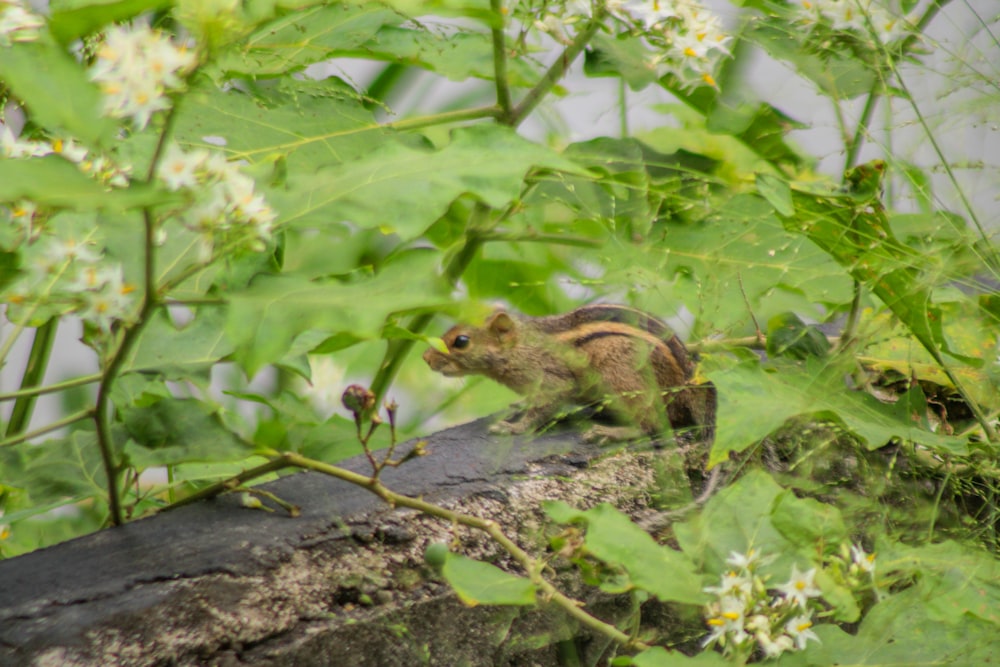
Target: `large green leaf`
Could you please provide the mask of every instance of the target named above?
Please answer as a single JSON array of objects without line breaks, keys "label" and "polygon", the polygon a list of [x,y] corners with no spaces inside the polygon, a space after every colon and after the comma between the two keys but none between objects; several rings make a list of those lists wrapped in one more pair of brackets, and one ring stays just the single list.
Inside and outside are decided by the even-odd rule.
[{"label": "large green leaf", "polygon": [[945,543],[912,548],[897,544],[879,544],[876,566],[881,575],[911,577],[915,584],[884,599],[869,611],[855,633],[849,634],[832,625],[825,625],[816,629],[821,641],[801,655],[788,656],[787,665],[822,665],[900,667],[915,665],[988,665],[1000,650],[1000,570],[994,557],[990,554],[950,542]]},{"label": "large green leaf", "polygon": [[339,163],[371,151],[380,143],[386,131],[377,125],[371,111],[365,109],[353,90],[336,78],[318,82],[286,82],[269,91],[262,91],[255,96],[234,89],[224,90],[208,85],[199,86],[186,97],[177,118],[175,137],[182,145],[217,149],[220,138],[224,145],[222,149],[231,158],[258,162],[283,158],[290,172],[311,174],[321,166]]},{"label": "large green leaf", "polygon": [[921,407],[921,395],[910,393],[901,397],[895,404],[884,404],[868,393],[845,391],[842,370],[832,366],[824,367],[821,362],[812,362],[805,365],[782,364],[771,372],[759,363],[751,360],[710,374],[718,389],[719,405],[716,438],[710,457],[712,463],[724,462],[731,451],[742,451],[770,434],[792,417],[800,415],[817,415],[840,422],[873,449],[881,447],[895,439],[919,443],[942,452],[965,454],[968,444],[961,438],[937,434],[929,430],[925,418],[926,404]]},{"label": "large green leaf", "polygon": [[288,13],[262,25],[235,48],[226,52],[214,66],[224,72],[250,75],[255,77],[272,76],[298,71],[311,64],[327,59],[336,51],[350,50],[369,41],[385,25],[394,25],[406,19],[378,2],[358,3],[342,3],[336,2]]},{"label": "large green leaf", "polygon": [[490,564],[484,563],[453,552],[447,552],[441,573],[464,603],[470,606],[482,604],[493,605],[511,605],[524,606],[536,604],[536,586],[528,579],[510,574]]},{"label": "large green leaf", "polygon": [[109,23],[127,20],[143,13],[163,8],[173,4],[172,0],[54,0],[49,3],[50,13],[48,23],[50,31],[57,40],[64,45],[93,32]]},{"label": "large green leaf", "polygon": [[546,512],[556,520],[564,523],[581,522],[587,526],[585,542],[587,552],[608,564],[625,569],[631,582],[637,587],[655,595],[662,600],[702,605],[707,599],[701,588],[699,578],[690,559],[682,553],[656,543],[650,535],[631,521],[627,516],[609,504],[601,504],[594,508],[586,511],[575,510],[562,503],[545,503]]},{"label": "large green leaf", "polygon": [[675,534],[683,552],[703,569],[714,574],[720,574],[727,570],[726,559],[734,552],[745,554],[750,550],[762,557],[780,556],[780,560],[770,571],[787,571],[794,559],[795,547],[773,524],[770,517],[772,509],[784,491],[767,473],[751,470],[734,484],[719,491],[705,506],[703,511],[682,524],[675,525]]},{"label": "large green leaf", "polygon": [[194,376],[206,377],[211,366],[232,352],[232,344],[226,339],[224,331],[226,315],[222,308],[206,307],[197,313],[192,321],[181,327],[175,326],[166,315],[154,316],[143,332],[127,361],[124,370],[146,372],[155,371],[175,380],[185,379]]},{"label": "large green leaf", "polygon": [[728,667],[733,663],[721,654],[714,651],[704,651],[693,656],[689,656],[676,650],[668,650],[662,647],[656,646],[642,652],[631,658],[631,664],[637,667]]},{"label": "large green leaf", "polygon": [[62,438],[52,439],[32,447],[21,447],[19,453],[9,449],[3,454],[20,460],[4,463],[4,484],[25,489],[33,502],[38,505],[63,500],[76,500],[87,497],[101,497],[106,493],[104,469],[94,432],[80,430]]},{"label": "large green leaf", "polygon": [[329,222],[349,221],[362,228],[378,228],[396,232],[404,241],[415,238],[446,211],[450,203],[460,195],[470,193],[492,207],[500,208],[519,196],[526,174],[534,167],[583,173],[582,168],[551,150],[523,139],[511,129],[490,124],[455,129],[448,145],[437,151],[414,148],[399,141],[383,145],[364,157],[310,175],[290,176],[288,189],[271,191],[269,198],[284,223],[322,225]]},{"label": "large green leaf", "polygon": [[378,336],[389,314],[438,306],[447,302],[447,287],[437,273],[439,257],[433,252],[411,252],[391,263],[370,278],[359,278],[353,282],[312,282],[297,276],[263,276],[248,289],[231,295],[226,333],[235,345],[235,359],[252,375],[264,365],[282,359],[297,335],[309,330],[318,329],[346,335],[356,341]]},{"label": "large green leaf", "polygon": [[[750,334],[753,330],[747,311],[747,300],[757,320],[765,322],[776,314],[791,311],[817,319],[823,312],[819,305],[848,303],[852,297],[851,282],[839,265],[806,239],[784,228],[767,202],[753,195],[736,195],[713,206],[705,219],[698,224],[659,223],[653,227],[653,236],[662,234],[662,238],[642,245],[609,244],[602,250],[608,269],[604,277],[612,285],[628,284],[635,289],[636,305],[666,317],[674,314],[681,303],[712,326],[713,331],[723,331],[735,336]],[[667,193],[669,188],[651,188],[652,194]]]},{"label": "large green leaf", "polygon": [[172,198],[171,194],[143,185],[133,185],[126,189],[110,189],[102,186],[79,170],[76,165],[58,156],[51,155],[46,157],[23,159],[0,159],[0,202],[12,202],[25,198],[42,205],[83,210],[104,209],[119,210],[162,203]]},{"label": "large green leaf", "polygon": [[252,449],[223,424],[218,409],[198,400],[165,398],[147,406],[129,408],[122,410],[123,422],[131,439],[124,449],[132,464],[140,468],[184,462],[205,461],[230,461],[247,457],[252,454]]},{"label": "large green leaf", "polygon": [[845,49],[826,48],[822,53],[816,53],[817,46],[806,31],[790,30],[787,22],[779,19],[749,21],[744,37],[763,48],[774,57],[792,64],[801,74],[817,85],[822,92],[836,99],[848,99],[869,93],[877,80],[877,71],[867,62],[853,55]]},{"label": "large green leaf", "polygon": [[[442,75],[453,81],[464,81],[471,77],[493,80],[494,72],[494,60],[492,38],[489,33],[463,30],[445,32],[429,30],[425,27],[414,28],[386,25],[369,41],[354,48],[350,45],[339,48],[337,55],[343,57],[359,57],[424,68]],[[535,84],[540,76],[532,61],[526,58],[510,58],[508,66],[508,80],[511,85],[525,87]]]},{"label": "large green leaf", "polygon": [[38,41],[17,43],[3,49],[3,55],[0,59],[0,81],[30,109],[32,121],[57,134],[65,134],[78,139],[92,147],[106,143],[113,135],[116,124],[101,115],[101,97],[98,88],[88,80],[84,68],[50,39],[42,39]]}]

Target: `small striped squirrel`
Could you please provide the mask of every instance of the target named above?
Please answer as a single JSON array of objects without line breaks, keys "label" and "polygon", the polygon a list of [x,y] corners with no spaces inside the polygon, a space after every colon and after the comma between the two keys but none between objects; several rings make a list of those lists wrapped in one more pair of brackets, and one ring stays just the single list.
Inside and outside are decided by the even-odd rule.
[{"label": "small striped squirrel", "polygon": [[431,369],[448,377],[482,374],[527,398],[526,407],[513,422],[509,418],[494,425],[491,430],[496,433],[519,434],[541,427],[555,419],[566,405],[603,405],[617,420],[634,426],[594,425],[585,436],[591,440],[626,440],[642,434],[659,435],[668,421],[673,430],[691,428],[710,441],[714,433],[716,393],[712,383],[693,384],[694,364],[685,347],[667,325],[648,313],[621,305],[599,304],[582,307],[561,315],[538,317],[521,316],[501,309],[492,313],[482,326],[460,324],[447,331],[442,338],[449,353],[430,348],[422,356]]}]

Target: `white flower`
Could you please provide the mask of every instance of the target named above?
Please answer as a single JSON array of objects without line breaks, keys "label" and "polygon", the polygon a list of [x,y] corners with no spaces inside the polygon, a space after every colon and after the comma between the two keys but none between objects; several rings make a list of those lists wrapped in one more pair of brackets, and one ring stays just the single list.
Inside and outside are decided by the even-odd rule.
[{"label": "white flower", "polygon": [[785,632],[793,639],[798,650],[802,650],[806,647],[807,641],[811,639],[820,642],[819,638],[811,629],[813,624],[809,615],[800,615],[788,621],[785,625]]},{"label": "white flower", "polygon": [[860,546],[852,545],[850,551],[853,564],[861,571],[865,573],[874,573],[875,567],[875,553],[867,554]]},{"label": "white flower", "polygon": [[677,17],[673,1],[669,0],[620,0],[619,2],[609,3],[609,9],[620,16],[626,15],[635,21],[643,25],[647,30],[668,19]]},{"label": "white flower", "polygon": [[730,553],[730,555],[726,560],[727,564],[739,570],[744,571],[752,570],[756,565],[760,563],[760,556],[755,550],[751,548],[745,554],[734,551]]},{"label": "white flower", "polygon": [[45,142],[22,141],[15,137],[13,133],[7,125],[0,125],[0,155],[11,159],[30,157],[39,157],[53,153],[52,146]]},{"label": "white flower", "polygon": [[161,33],[143,25],[115,26],[106,30],[103,44],[97,52],[96,61],[90,70],[90,78],[100,86],[105,95],[104,111],[111,116],[130,119],[137,128],[143,128],[155,112],[169,108],[170,104],[165,92],[181,87],[182,81],[180,75],[187,72],[195,63],[194,56],[182,46],[177,46]]},{"label": "white flower", "polygon": [[87,155],[87,149],[80,146],[72,139],[57,139],[52,142],[52,152],[63,157],[71,162],[79,164],[83,162]]},{"label": "white flower", "polygon": [[0,46],[9,46],[15,42],[25,42],[37,40],[40,28],[44,27],[44,21],[41,17],[30,12],[19,4],[12,2],[0,2]]},{"label": "white flower", "polygon": [[206,155],[205,151],[193,151],[186,154],[176,143],[171,143],[165,152],[157,168],[157,175],[166,185],[169,190],[176,191],[182,188],[194,188],[197,184],[197,170],[204,160]]},{"label": "white flower", "polygon": [[99,254],[85,244],[79,242],[72,238],[66,239],[53,238],[48,243],[43,253],[44,257],[54,266],[70,261],[79,261],[89,263],[96,262],[99,258]]},{"label": "white flower", "polygon": [[707,587],[703,589],[705,592],[714,594],[720,597],[740,595],[749,596],[752,592],[752,581],[747,576],[731,571],[722,575],[721,586],[713,587]]},{"label": "white flower", "polygon": [[721,598],[716,611],[707,621],[708,625],[712,628],[712,632],[702,641],[703,647],[717,640],[731,641],[736,644],[740,644],[747,640],[749,636],[744,627],[746,606],[744,600],[734,597],[729,596]]},{"label": "white flower", "polygon": [[81,292],[99,290],[108,286],[114,292],[121,292],[124,288],[124,284],[122,270],[120,265],[100,266],[95,263],[82,268],[75,279],[66,289],[71,292]]},{"label": "white flower", "polygon": [[820,596],[822,592],[814,585],[815,568],[811,569],[804,573],[798,570],[797,566],[793,565],[790,580],[786,583],[775,587],[785,595],[786,599],[798,606],[802,608],[806,607],[808,599]]},{"label": "white flower", "polygon": [[776,638],[772,638],[767,632],[760,631],[755,634],[758,644],[763,651],[766,657],[771,658],[779,656],[786,651],[791,650],[794,646],[794,642],[792,638],[784,634],[780,635]]}]

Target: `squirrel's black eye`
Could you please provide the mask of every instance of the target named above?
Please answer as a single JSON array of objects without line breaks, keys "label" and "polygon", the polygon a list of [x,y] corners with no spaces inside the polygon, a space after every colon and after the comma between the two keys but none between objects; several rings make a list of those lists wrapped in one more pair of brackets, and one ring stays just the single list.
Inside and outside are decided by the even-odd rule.
[{"label": "squirrel's black eye", "polygon": [[452,344],[452,348],[457,349],[463,349],[469,346],[470,340],[468,336],[464,335],[460,335],[455,338]]}]

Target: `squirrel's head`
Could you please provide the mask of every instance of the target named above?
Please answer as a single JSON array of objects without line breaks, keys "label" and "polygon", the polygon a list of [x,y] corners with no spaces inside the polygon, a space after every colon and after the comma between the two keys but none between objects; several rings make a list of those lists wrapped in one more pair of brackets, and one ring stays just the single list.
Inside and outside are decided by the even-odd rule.
[{"label": "squirrel's head", "polygon": [[432,370],[449,377],[453,377],[474,374],[488,374],[494,368],[496,353],[515,344],[517,335],[517,322],[511,315],[500,309],[491,314],[481,327],[461,323],[448,330],[442,337],[447,353],[434,348],[428,348],[422,357]]}]

